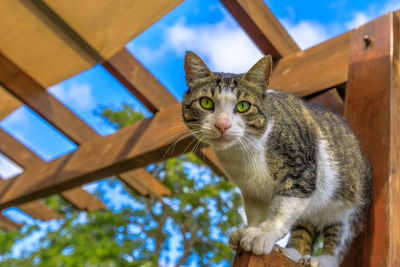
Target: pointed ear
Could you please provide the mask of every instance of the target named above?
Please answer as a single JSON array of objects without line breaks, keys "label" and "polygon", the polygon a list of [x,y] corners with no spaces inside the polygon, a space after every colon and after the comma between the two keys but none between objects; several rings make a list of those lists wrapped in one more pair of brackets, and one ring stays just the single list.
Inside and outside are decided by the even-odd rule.
[{"label": "pointed ear", "polygon": [[212,73],[207,66],[200,57],[193,52],[189,51],[187,51],[185,57],[185,75],[186,81],[188,86],[197,80],[208,77],[213,75]]},{"label": "pointed ear", "polygon": [[242,79],[258,85],[260,87],[264,89],[267,89],[269,80],[272,70],[272,57],[268,55],[260,59],[247,73],[243,75]]}]

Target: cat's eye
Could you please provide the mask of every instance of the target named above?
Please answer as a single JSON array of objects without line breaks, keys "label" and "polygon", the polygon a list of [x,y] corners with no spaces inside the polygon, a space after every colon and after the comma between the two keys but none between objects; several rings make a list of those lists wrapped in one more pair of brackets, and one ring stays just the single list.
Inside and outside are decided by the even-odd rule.
[{"label": "cat's eye", "polygon": [[210,98],[206,97],[202,97],[200,100],[200,103],[201,107],[207,110],[212,110],[214,107],[214,103]]},{"label": "cat's eye", "polygon": [[241,101],[236,104],[236,110],[241,113],[247,112],[248,111],[250,107],[250,103],[246,101]]}]

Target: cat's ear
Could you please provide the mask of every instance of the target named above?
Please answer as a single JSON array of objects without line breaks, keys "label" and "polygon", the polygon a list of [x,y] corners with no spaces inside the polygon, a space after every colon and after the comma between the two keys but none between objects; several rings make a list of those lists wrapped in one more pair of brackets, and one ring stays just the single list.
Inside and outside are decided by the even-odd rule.
[{"label": "cat's ear", "polygon": [[187,51],[185,57],[185,75],[186,81],[188,86],[195,82],[196,81],[213,75],[209,68],[207,66],[200,57],[193,52],[189,51]]},{"label": "cat's ear", "polygon": [[257,84],[260,88],[267,89],[269,80],[272,70],[272,57],[268,55],[260,59],[248,72],[243,75],[242,79]]}]

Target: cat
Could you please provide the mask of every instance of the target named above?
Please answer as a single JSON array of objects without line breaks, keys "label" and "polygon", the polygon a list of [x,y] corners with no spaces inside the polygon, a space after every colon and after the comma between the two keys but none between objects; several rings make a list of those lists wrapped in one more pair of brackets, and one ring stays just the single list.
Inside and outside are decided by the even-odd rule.
[{"label": "cat", "polygon": [[[290,258],[306,266],[338,266],[343,259],[354,237],[360,233],[367,215],[371,197],[371,166],[361,150],[358,140],[343,117],[321,106],[307,103],[291,94],[279,90],[267,88],[272,69],[272,57],[264,56],[246,74],[213,73],[198,55],[188,51],[185,56],[185,76],[188,88],[184,95],[182,103],[182,114],[184,122],[196,138],[211,147],[228,178],[239,187],[242,195],[247,222],[247,228],[238,229],[229,235],[229,246],[235,251],[238,246],[257,255],[270,253],[272,249],[276,249]],[[324,241],[321,255],[313,256],[313,245],[319,235],[323,236]],[[290,239],[285,249],[273,245],[290,232]]]}]

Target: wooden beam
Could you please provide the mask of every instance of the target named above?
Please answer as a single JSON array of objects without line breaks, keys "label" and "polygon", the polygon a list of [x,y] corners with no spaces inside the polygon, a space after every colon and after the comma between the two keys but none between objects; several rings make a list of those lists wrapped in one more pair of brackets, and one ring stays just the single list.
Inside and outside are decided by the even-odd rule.
[{"label": "wooden beam", "polygon": [[0,121],[6,117],[10,114],[16,109],[20,106],[21,106],[21,102],[16,99],[11,95],[0,85]]},{"label": "wooden beam", "polygon": [[[100,135],[83,121],[79,117],[66,107],[39,84],[20,69],[3,54],[0,52],[0,80],[8,91],[31,108],[45,119],[66,136],[79,145],[83,143],[100,137]],[[123,173],[118,176],[129,186],[133,186],[139,182],[136,179],[137,175],[132,175],[132,173]],[[151,192],[153,188],[146,188],[147,192]],[[132,188],[140,193],[140,189]],[[157,195],[156,191],[151,194]],[[166,187],[164,192],[167,192]]]},{"label": "wooden beam", "polygon": [[105,62],[104,61],[103,66],[128,89],[142,103],[152,112],[156,112],[165,108],[179,103],[177,99],[148,71],[129,51],[123,48]]},{"label": "wooden beam", "polygon": [[346,92],[346,105],[345,114],[350,125],[359,138],[363,149],[371,163],[373,171],[373,202],[367,225],[363,237],[356,240],[360,243],[354,243],[351,251],[348,256],[344,266],[400,266],[400,205],[399,201],[400,187],[400,157],[399,153],[400,141],[400,93],[399,18],[392,13],[388,13],[356,29],[351,35],[350,52],[349,75]]},{"label": "wooden beam", "polygon": [[277,19],[265,4],[263,0],[221,0],[222,3],[247,33],[261,51],[265,54],[271,54],[274,59],[278,59],[282,57],[287,56],[300,50],[300,49]]},{"label": "wooden beam", "polygon": [[283,58],[275,65],[270,81],[270,87],[290,92],[300,97],[306,96],[322,90],[334,87],[347,81],[349,49],[349,44],[351,32],[347,32],[336,37],[303,51],[295,53]]},{"label": "wooden beam", "polygon": [[168,149],[181,135],[187,133],[187,127],[172,127],[168,129],[170,125],[182,124],[179,104],[158,113],[154,117],[146,119],[124,128],[112,135],[103,138],[101,137],[83,144],[75,151],[44,164],[39,164],[25,170],[25,172],[6,182],[5,186],[0,189],[0,210],[5,208],[73,188],[100,178],[107,177],[116,173],[146,166],[148,164],[162,160],[168,157],[180,154],[193,139],[189,136],[181,140],[174,149]]},{"label": "wooden beam", "polygon": [[290,267],[299,267],[299,264],[286,257],[280,253],[273,250],[270,254],[266,255],[255,255],[245,251],[240,248],[237,251],[233,265],[233,267],[283,267],[281,266]]},{"label": "wooden beam", "polygon": [[337,113],[342,116],[344,116],[344,112],[345,106],[344,102],[335,88],[329,90],[311,98],[307,99],[307,102],[322,105]]},{"label": "wooden beam", "polygon": [[[15,162],[20,166],[25,169],[37,164],[43,164],[46,162],[6,132],[0,128],[0,152],[2,153]],[[74,189],[66,191],[60,193],[62,197],[79,209],[84,210],[90,210],[105,209],[106,207],[102,201],[93,195],[81,188],[74,188]]]},{"label": "wooden beam", "polygon": [[[62,216],[58,213],[55,211],[50,209],[43,203],[37,200],[34,200],[29,202],[21,204],[22,205],[17,206],[18,208],[32,217],[40,220],[47,221],[53,219],[60,219]],[[6,182],[6,180],[0,179],[0,187],[5,186]]]},{"label": "wooden beam", "polygon": [[0,215],[0,230],[4,230],[8,231],[16,229],[21,227],[21,225],[13,221],[6,216],[1,214]]}]

